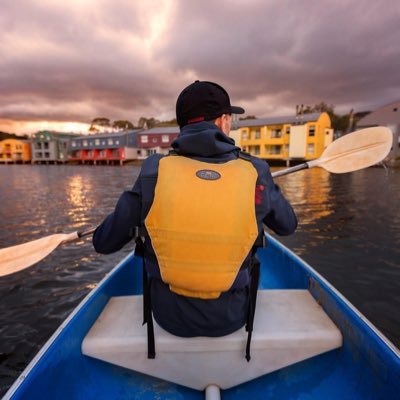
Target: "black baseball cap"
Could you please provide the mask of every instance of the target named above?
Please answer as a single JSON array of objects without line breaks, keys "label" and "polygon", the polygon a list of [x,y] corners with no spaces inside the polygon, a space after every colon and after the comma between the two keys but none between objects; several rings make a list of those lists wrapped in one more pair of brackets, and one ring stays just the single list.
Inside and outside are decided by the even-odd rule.
[{"label": "black baseball cap", "polygon": [[176,104],[176,111],[177,121],[180,127],[182,127],[188,124],[197,122],[214,120],[223,114],[242,114],[246,111],[243,108],[235,106],[231,106],[229,96],[225,89],[216,83],[196,80],[195,82],[185,88],[178,97]]}]

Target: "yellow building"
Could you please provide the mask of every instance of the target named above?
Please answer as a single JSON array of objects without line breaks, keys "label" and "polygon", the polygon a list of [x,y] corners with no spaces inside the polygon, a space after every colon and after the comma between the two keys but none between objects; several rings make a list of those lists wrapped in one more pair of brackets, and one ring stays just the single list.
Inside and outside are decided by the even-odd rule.
[{"label": "yellow building", "polygon": [[28,141],[15,139],[6,139],[1,141],[0,142],[0,163],[15,162],[22,162],[22,163],[31,161],[31,155],[30,144]]},{"label": "yellow building", "polygon": [[326,146],[332,142],[333,138],[333,131],[329,115],[325,112],[321,113],[306,114],[290,117],[281,117],[236,121],[236,131],[232,132],[235,136],[240,131],[240,147],[251,154],[260,158],[268,160],[309,160],[319,158]]}]

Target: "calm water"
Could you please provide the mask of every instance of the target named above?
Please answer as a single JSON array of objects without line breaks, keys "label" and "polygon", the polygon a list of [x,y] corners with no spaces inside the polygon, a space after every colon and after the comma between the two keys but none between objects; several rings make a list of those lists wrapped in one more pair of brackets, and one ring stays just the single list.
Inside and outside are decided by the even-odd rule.
[{"label": "calm water", "polygon": [[[281,240],[307,261],[336,287],[390,339],[400,347],[400,170],[388,170],[373,168],[345,175],[331,175],[319,169],[301,172],[277,179],[298,215],[300,225],[296,235]],[[89,239],[62,246],[39,264],[24,271],[0,279],[0,395],[2,395],[58,326],[96,283],[123,257],[134,247],[129,245],[119,253],[107,256],[97,255],[92,248]],[[122,190],[130,188],[140,169],[134,166],[115,167],[107,166],[54,166],[2,165],[0,169],[0,220],[3,224],[0,233],[0,248],[6,247],[58,232],[71,232],[98,224],[113,208]]]}]

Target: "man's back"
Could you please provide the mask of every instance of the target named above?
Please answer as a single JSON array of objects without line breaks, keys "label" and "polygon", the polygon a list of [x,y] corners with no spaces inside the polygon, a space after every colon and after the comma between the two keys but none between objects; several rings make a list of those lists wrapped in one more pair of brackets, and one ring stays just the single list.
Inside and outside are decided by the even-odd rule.
[{"label": "man's back", "polygon": [[[224,171],[232,184],[228,190],[232,191],[231,201],[239,209],[227,212],[229,197],[217,193],[211,198],[213,191],[198,192],[185,206],[193,206],[193,211],[199,214],[193,219],[186,213],[186,220],[190,220],[194,226],[182,228],[178,225],[189,223],[181,216],[170,227],[167,216],[160,222],[160,211],[167,215],[170,210],[160,208],[151,217],[143,248],[145,270],[151,282],[150,289],[151,307],[155,319],[164,329],[178,336],[222,336],[237,330],[246,323],[249,314],[251,271],[255,251],[256,237],[261,237],[264,223],[280,235],[290,234],[296,229],[297,221],[293,210],[273,181],[268,164],[261,160],[247,155],[243,162],[250,174],[241,175],[226,167],[241,156],[240,150],[228,136],[231,124],[231,112],[242,113],[243,109],[230,105],[229,96],[223,88],[213,83],[196,81],[182,92],[177,101],[177,120],[181,127],[181,133],[172,145],[175,155],[180,161],[175,163],[166,161],[162,155],[154,155],[144,161],[140,175],[131,191],[123,193],[114,211],[99,227],[94,234],[93,243],[97,251],[105,253],[116,251],[132,239],[136,227],[145,227],[147,218],[154,203],[159,207],[159,198],[173,197],[166,204],[182,206],[177,196],[183,196],[192,183],[205,177],[204,173],[192,174],[193,181],[179,181],[179,172],[185,173],[185,165],[193,165],[192,160],[211,166],[197,171],[206,170],[218,174]],[[235,229],[245,229],[253,223],[242,216],[253,218],[254,229],[249,242],[235,243],[243,248],[239,256],[233,261],[233,251],[222,254],[222,246],[204,247],[204,252],[211,253],[199,256],[202,246],[195,242],[201,240],[200,235],[196,236],[196,226],[201,225],[199,219],[212,204],[219,210],[218,224],[230,224]],[[195,251],[176,242],[183,260],[180,272],[172,273],[174,282],[179,281],[183,271],[185,290],[174,290],[165,269],[174,270],[178,251],[164,249],[169,246],[164,239],[162,248],[162,232],[169,229],[192,233]],[[231,280],[225,281],[225,286],[218,295],[205,296],[204,292],[211,291],[214,286],[213,279],[221,276],[224,262],[235,266],[235,273]],[[160,165],[174,165],[175,177],[170,171],[165,175]],[[201,284],[203,294],[199,294],[196,280],[200,276],[205,278]],[[215,240],[228,240],[229,232],[221,233]],[[241,216],[243,222],[240,227],[232,223]],[[236,203],[236,197],[243,197],[243,202]],[[221,180],[219,188],[225,190]],[[202,267],[209,271],[203,275]],[[246,191],[245,195],[241,196],[240,190]],[[186,196],[192,196],[189,189]],[[169,185],[169,179],[175,179]],[[222,262],[213,262],[213,258]],[[208,261],[202,263],[199,259]]]}]

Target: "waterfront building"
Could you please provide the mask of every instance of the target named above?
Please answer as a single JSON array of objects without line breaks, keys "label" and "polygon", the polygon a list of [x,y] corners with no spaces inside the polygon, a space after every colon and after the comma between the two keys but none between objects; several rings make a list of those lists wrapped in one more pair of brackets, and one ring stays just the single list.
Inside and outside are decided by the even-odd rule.
[{"label": "waterfront building", "polygon": [[390,166],[400,166],[400,100],[381,107],[362,118],[357,123],[357,129],[378,126],[386,126],[390,128],[393,134],[393,146],[386,160]]},{"label": "waterfront building", "polygon": [[241,130],[236,128],[238,127],[238,124],[237,115],[233,114],[232,117],[232,123],[231,130],[229,134],[229,137],[234,140],[236,146],[241,147]]},{"label": "waterfront building", "polygon": [[71,133],[66,133],[51,131],[39,131],[33,135],[31,143],[32,163],[64,163],[68,161],[68,156],[70,149],[70,142],[72,138],[76,138],[78,135]]},{"label": "waterfront building", "polygon": [[139,129],[135,130],[131,130],[114,133],[104,133],[92,135],[82,136],[71,140],[71,150],[69,160],[81,163],[98,164],[114,164],[116,163],[121,165],[125,162],[138,159],[141,152],[137,145],[137,134],[142,130]]},{"label": "waterfront building", "polygon": [[303,114],[286,117],[275,117],[256,119],[242,120],[235,122],[235,129],[240,131],[240,146],[243,150],[248,152],[253,155],[266,160],[280,160],[288,162],[291,160],[309,160],[318,158],[326,147],[333,141],[333,132],[329,115],[325,112],[319,113]]},{"label": "waterfront building", "polygon": [[29,141],[11,138],[0,141],[0,163],[23,163],[31,161],[31,152],[30,145]]},{"label": "waterfront building", "polygon": [[170,150],[172,141],[177,137],[180,131],[179,126],[173,127],[157,127],[146,130],[140,131],[137,135],[137,145],[139,150],[138,159],[145,159],[150,155],[155,153],[168,154],[169,150]]}]

